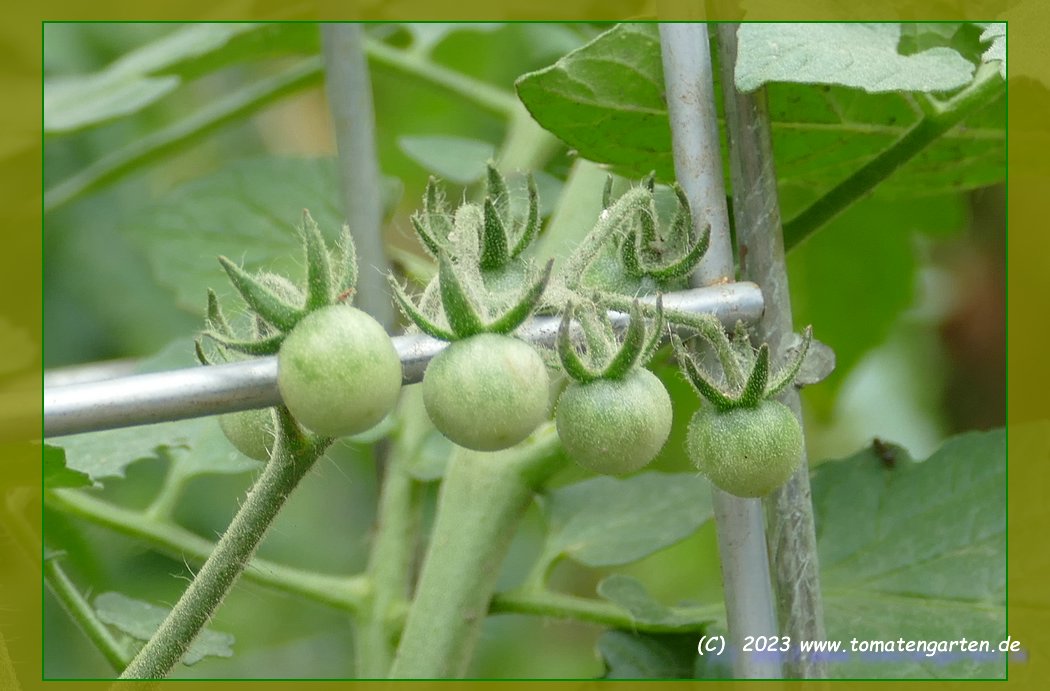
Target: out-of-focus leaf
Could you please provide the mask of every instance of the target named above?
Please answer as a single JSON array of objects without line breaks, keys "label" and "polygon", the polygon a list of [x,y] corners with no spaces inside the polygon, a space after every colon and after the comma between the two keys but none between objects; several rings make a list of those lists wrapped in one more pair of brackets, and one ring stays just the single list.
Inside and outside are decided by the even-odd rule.
[{"label": "out-of-focus leaf", "polygon": [[493,158],[496,148],[488,142],[453,136],[405,136],[398,139],[401,150],[425,169],[441,178],[463,185],[472,183],[480,179],[485,173],[486,162]]},{"label": "out-of-focus leaf", "polygon": [[642,583],[632,577],[622,574],[612,574],[598,584],[597,591],[600,596],[618,605],[628,611],[637,623],[668,626],[694,626],[700,631],[704,625],[714,620],[708,619],[697,619],[680,610],[676,611],[654,600]]},{"label": "out-of-focus leaf", "polygon": [[742,23],[737,33],[739,46],[735,74],[736,88],[747,93],[769,82],[785,82],[815,84],[831,84],[859,88],[871,93],[908,91],[919,92],[944,92],[963,86],[973,78],[974,65],[949,47],[935,47],[909,56],[897,52],[901,34],[899,23]]},{"label": "out-of-focus leaf", "polygon": [[[812,486],[828,635],[830,640],[894,641],[1005,640],[1005,530],[1006,526],[1005,433],[998,431],[966,433],[950,439],[926,461],[916,462],[899,453],[891,464],[874,448],[866,449],[843,461],[823,463],[813,475]],[[922,652],[866,655],[846,652],[833,658],[833,676],[880,677],[999,678],[1005,673],[1005,655],[998,653],[977,654],[954,651],[927,656]]]},{"label": "out-of-focus leaf", "polygon": [[[261,269],[282,274],[300,284],[304,277],[301,245],[295,229],[304,208],[309,210],[329,242],[335,242],[345,221],[339,194],[340,185],[335,159],[267,157],[238,161],[213,174],[186,183],[151,206],[124,228],[142,246],[159,283],[174,290],[180,306],[203,315],[208,287],[214,289],[221,299],[233,293],[216,257],[223,254],[252,271]],[[400,182],[391,178],[384,178],[382,192],[386,209],[395,202],[400,193]],[[375,270],[362,265],[361,271]]]},{"label": "out-of-focus leaf", "polygon": [[126,54],[102,70],[93,74],[57,77],[46,80],[44,91],[44,126],[47,133],[71,132],[137,112],[174,91],[184,81],[236,62],[290,52],[314,52],[318,44],[316,27],[301,24],[207,23],[186,26]]},{"label": "out-of-focus leaf", "polygon": [[788,268],[795,322],[799,325],[813,325],[815,335],[833,351],[835,369],[825,380],[807,391],[807,400],[819,414],[830,414],[837,391],[848,375],[865,354],[883,342],[900,316],[914,301],[917,261],[914,238],[916,234],[946,234],[965,226],[965,210],[959,198],[948,197],[919,200],[887,200],[878,195],[858,203],[788,254]]},{"label": "out-of-focus leaf", "polygon": [[69,468],[66,464],[66,458],[65,451],[61,448],[47,444],[43,445],[43,481],[45,490],[60,487],[78,487],[89,486],[93,484],[91,479],[86,473]]},{"label": "out-of-focus leaf", "polygon": [[[124,633],[140,641],[146,641],[150,639],[170,612],[170,608],[162,607],[128,597],[118,592],[105,592],[96,597],[94,601],[94,607],[101,622],[114,626]],[[234,636],[204,627],[183,656],[182,662],[187,665],[192,665],[209,656],[229,658],[233,655]]]},{"label": "out-of-focus leaf", "polygon": [[544,498],[543,505],[549,527],[545,554],[552,558],[563,554],[584,565],[598,567],[631,563],[686,538],[712,517],[709,485],[704,478],[688,473],[667,474],[648,472],[621,479],[598,477],[553,490]]}]

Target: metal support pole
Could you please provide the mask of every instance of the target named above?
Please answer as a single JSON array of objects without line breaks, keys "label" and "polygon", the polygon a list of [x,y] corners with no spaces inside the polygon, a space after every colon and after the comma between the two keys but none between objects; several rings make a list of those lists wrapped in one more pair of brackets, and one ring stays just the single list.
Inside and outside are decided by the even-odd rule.
[{"label": "metal support pole", "polygon": [[[46,437],[205,416],[275,405],[281,402],[277,386],[277,358],[272,356],[232,363],[44,388],[44,433]],[[728,326],[741,320],[753,324],[763,311],[761,290],[753,283],[731,283],[722,285],[671,293],[664,296],[664,304],[668,309],[713,314]],[[447,344],[419,333],[394,337],[394,344],[401,357],[405,384],[421,381],[427,362]],[[553,346],[560,320],[555,317],[536,317],[519,329],[518,336],[540,345]],[[609,312],[614,325],[625,326],[628,316],[617,312]]]},{"label": "metal support pole", "polygon": [[[756,343],[768,342],[773,354],[782,353],[793,333],[793,325],[765,89],[743,95],[735,90],[733,74],[737,51],[737,24],[720,24],[718,35],[734,197],[734,209],[742,276],[756,281],[762,288],[767,308],[753,335]],[[783,634],[795,641],[825,639],[814,521],[807,462],[804,455],[801,466],[785,485],[765,500],[768,517],[768,547],[776,585],[778,610]],[[791,677],[822,678],[826,677],[826,663],[810,655],[789,660],[786,670]],[[800,398],[797,389],[790,387],[779,397],[802,423]]]},{"label": "metal support pole", "polygon": [[[711,225],[711,242],[705,257],[692,277],[693,284],[707,284],[733,279],[733,260],[724,185],[707,24],[660,24],[659,29],[676,175],[689,200],[696,221],[705,220]],[[769,571],[761,500],[739,498],[712,487],[730,645],[735,675],[739,678],[775,678],[781,675],[779,659],[769,653],[743,653],[744,636],[774,636],[777,629]]]}]

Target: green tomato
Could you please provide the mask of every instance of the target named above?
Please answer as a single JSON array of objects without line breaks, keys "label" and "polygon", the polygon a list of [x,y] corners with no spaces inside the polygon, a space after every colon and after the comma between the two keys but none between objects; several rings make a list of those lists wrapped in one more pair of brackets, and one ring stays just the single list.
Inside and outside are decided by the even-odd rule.
[{"label": "green tomato", "polygon": [[479,334],[451,344],[431,360],[424,374],[422,389],[425,408],[435,427],[454,443],[473,450],[492,451],[508,448],[524,440],[547,416],[549,393],[549,377],[543,360],[531,345],[512,337],[493,334]]},{"label": "green tomato", "polygon": [[803,451],[803,435],[799,423],[791,410],[778,401],[766,400],[754,408],[737,408],[722,412],[706,406],[695,414],[690,423],[687,436],[687,450],[692,461],[716,486],[739,497],[761,497],[780,487],[799,466]]},{"label": "green tomato", "polygon": [[337,437],[361,433],[379,423],[396,405],[402,381],[401,362],[390,338],[380,324],[369,315],[348,305],[340,304],[319,309],[305,317],[284,339],[278,355],[278,386],[285,404],[293,416],[306,428],[322,436]]},{"label": "green tomato", "polygon": [[218,423],[227,439],[242,453],[250,458],[264,461],[269,460],[275,439],[275,421],[272,408],[249,410],[225,414],[218,417]]},{"label": "green tomato", "polygon": [[673,414],[671,400],[661,381],[647,369],[636,369],[620,380],[600,379],[586,383],[572,382],[560,396],[556,413],[556,422],[559,436],[568,455],[585,468],[603,474],[624,474],[640,469],[652,461],[662,448],[670,432]]}]

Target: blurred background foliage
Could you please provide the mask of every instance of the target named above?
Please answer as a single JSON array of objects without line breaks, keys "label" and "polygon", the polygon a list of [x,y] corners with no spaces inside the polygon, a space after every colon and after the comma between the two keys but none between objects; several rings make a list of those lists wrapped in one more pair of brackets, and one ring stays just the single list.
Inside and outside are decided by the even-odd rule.
[{"label": "blurred background foliage", "polygon": [[[877,192],[788,255],[796,325],[814,324],[815,335],[840,353],[840,367],[828,381],[805,392],[810,460],[844,457],[877,438],[903,445],[917,458],[925,457],[953,432],[1005,424],[1005,191],[999,186],[925,200],[882,205]],[[338,197],[336,178],[311,163],[275,169],[267,157],[332,159],[336,145],[321,78],[129,174],[47,210],[44,229],[44,365],[47,370],[103,361],[147,358],[201,326],[204,292],[178,284],[182,272],[166,272],[167,263],[194,263],[214,287],[225,284],[215,256],[222,250],[241,257],[205,236],[188,256],[177,256],[183,237],[196,217],[188,212],[170,224],[161,221],[206,193],[213,176],[231,172],[246,193],[288,208],[283,223],[289,232],[300,208]],[[412,273],[412,256],[421,257],[407,217],[416,209],[429,173],[442,173],[453,200],[472,192],[471,169],[500,148],[509,127],[506,119],[381,61],[371,61],[380,165],[390,194],[384,234],[396,264]],[[276,668],[289,677],[353,677],[350,628],[343,613],[242,581],[218,613],[212,627],[236,635],[236,656],[179,669],[179,677],[249,677]],[[50,191],[110,155],[194,114],[223,96],[276,74],[320,49],[316,25],[296,25],[293,38],[220,66],[180,65],[183,77],[175,87],[133,114],[65,131],[46,132],[44,188]],[[335,448],[295,494],[262,547],[261,556],[285,564],[349,574],[364,568],[375,509],[376,477],[369,446],[345,443]],[[513,97],[513,81],[525,72],[542,68],[607,28],[588,24],[373,25],[366,28],[372,41],[471,77]],[[192,573],[187,564],[158,555],[129,539],[48,511],[48,538],[66,553],[64,564],[74,582],[93,593],[112,590],[155,603],[174,603]],[[604,666],[595,649],[599,626],[500,614],[487,622],[471,674],[483,677],[600,677]],[[47,84],[86,79],[129,53],[183,29],[177,24],[47,24],[44,28],[44,67]],[[721,589],[713,527],[710,522],[691,538],[620,571],[636,576],[661,602],[719,602]],[[175,513],[182,525],[211,540],[222,531],[251,481],[249,473],[195,476]],[[45,606],[45,677],[109,677],[113,672],[50,595]],[[144,506],[164,482],[165,462],[155,457],[128,465],[125,477],[106,480],[102,496],[127,506]],[[685,472],[684,427],[697,402],[663,355],[655,366],[676,400],[676,425],[656,470]],[[504,566],[504,586],[520,582],[542,545],[542,516],[533,508]],[[574,161],[574,152],[561,147],[547,157],[540,183],[549,212]],[[590,595],[605,572],[564,561],[555,571],[556,588]],[[252,237],[252,219],[230,219],[229,233]],[[558,483],[584,478],[582,471],[566,470]],[[196,213],[227,214],[219,203]],[[333,226],[340,212],[333,206],[325,219]]]}]

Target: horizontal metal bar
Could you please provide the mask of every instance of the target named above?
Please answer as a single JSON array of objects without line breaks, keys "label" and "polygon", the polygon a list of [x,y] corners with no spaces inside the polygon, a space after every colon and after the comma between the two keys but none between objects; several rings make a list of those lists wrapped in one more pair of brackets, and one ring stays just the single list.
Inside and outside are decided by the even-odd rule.
[{"label": "horizontal metal bar", "polygon": [[[129,376],[58,386],[44,386],[44,436],[48,437],[198,417],[271,406],[281,403],[277,382],[277,358],[270,356],[240,362]],[[738,282],[665,294],[664,299],[666,309],[712,314],[729,328],[739,321],[750,323],[756,322],[764,310],[761,290],[754,283]],[[395,336],[393,340],[402,362],[404,383],[420,382],[428,361],[445,347],[446,343],[421,334]],[[536,344],[550,346],[554,344],[559,322],[557,317],[536,317],[521,328],[517,334]],[[614,326],[624,326],[626,315],[610,311]]]}]

